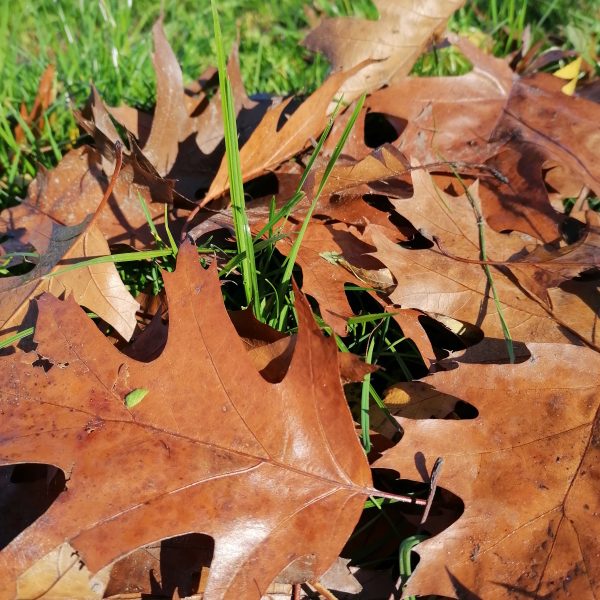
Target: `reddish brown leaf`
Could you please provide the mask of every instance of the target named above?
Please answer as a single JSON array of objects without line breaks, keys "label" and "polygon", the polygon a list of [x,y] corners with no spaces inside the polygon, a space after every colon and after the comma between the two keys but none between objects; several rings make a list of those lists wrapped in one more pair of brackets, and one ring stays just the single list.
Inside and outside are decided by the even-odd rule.
[{"label": "reddish brown leaf", "polygon": [[[539,73],[533,77],[521,79],[514,85],[505,110],[494,134],[497,139],[516,138],[536,145],[556,161],[564,164],[581,178],[596,193],[600,193],[600,170],[597,159],[597,141],[600,134],[600,105],[585,99],[563,94],[560,89],[563,84],[561,80],[543,73]],[[547,133],[551,123],[551,136]]]},{"label": "reddish brown leaf", "polygon": [[487,55],[465,40],[455,39],[456,46],[467,56],[474,66],[470,73],[456,77],[406,77],[387,88],[375,92],[368,100],[370,110],[392,116],[406,123],[401,136],[394,144],[412,160],[425,164],[443,160],[481,163],[497,152],[502,143],[489,144],[490,137],[509,96],[515,76],[504,61]]},{"label": "reddish brown leaf", "polygon": [[405,433],[401,441],[374,464],[378,467],[398,470],[402,478],[421,479],[421,471],[414,455],[420,452],[428,469],[439,456],[445,459],[438,484],[460,496],[465,504],[464,514],[448,529],[417,547],[421,560],[404,593],[458,597],[461,589],[471,597],[499,600],[510,597],[595,598],[600,587],[600,508],[599,383],[600,356],[589,350],[566,345],[530,345],[532,359],[519,365],[486,365],[466,364],[425,378],[433,392],[472,404],[479,413],[475,419],[463,421],[398,419]]},{"label": "reddish brown leaf", "polygon": [[557,287],[562,283],[574,278],[584,271],[596,267],[600,267],[600,214],[590,211],[587,215],[588,219],[588,226],[583,236],[575,244],[559,247],[549,245],[537,247],[531,252],[510,266],[511,270],[529,290],[533,291],[538,297],[549,303],[547,293],[548,289]]},{"label": "reddish brown leaf", "polygon": [[[192,87],[184,88],[181,69],[164,33],[162,22],[158,20],[153,29],[155,50],[153,59],[157,82],[157,102],[153,116],[126,106],[104,109],[105,113],[113,116],[137,138],[145,159],[158,175],[174,179],[175,190],[186,198],[193,200],[206,191],[222,160],[224,151],[220,93],[217,88],[210,101],[205,93],[218,82],[211,69]],[[227,67],[233,94],[241,145],[247,139],[270,104],[270,100],[258,102],[250,100],[247,95],[241,77],[237,47],[234,47]]]},{"label": "reddish brown leaf", "polygon": [[157,96],[155,112],[149,137],[144,148],[144,153],[160,174],[164,176],[169,173],[177,157],[181,132],[188,120],[188,116],[183,97],[183,78],[180,66],[165,36],[161,19],[153,27],[154,50],[153,61],[157,83]]},{"label": "reddish brown leaf", "polygon": [[[312,220],[306,231],[298,253],[297,262],[301,266],[303,275],[303,291],[311,296],[318,302],[323,319],[338,335],[345,336],[347,332],[347,320],[354,314],[348,301],[344,287],[347,282],[361,287],[375,289],[383,282],[386,292],[395,285],[387,269],[381,269],[382,265],[367,254],[374,248],[359,239],[356,231],[341,223],[328,225]],[[421,312],[390,306],[386,299],[371,290],[371,295],[385,310],[389,309],[405,336],[413,341],[426,362],[434,359],[435,355],[428,338],[418,320]],[[293,242],[295,231],[291,225],[286,228],[291,237],[278,242],[278,249],[287,256]]]},{"label": "reddish brown leaf", "polygon": [[[343,254],[339,238],[344,237],[348,238],[347,247],[351,239],[355,244],[354,257],[349,257],[353,263],[359,263],[359,255],[365,256],[372,248],[351,235],[347,227],[341,224],[330,226],[313,222],[306,231],[299,252],[297,262],[301,266],[303,275],[303,291],[314,297],[320,306],[323,319],[338,335],[345,336],[347,332],[347,319],[354,314],[350,306],[344,290],[344,283],[351,283],[358,286],[366,286],[355,274],[333,263],[320,254],[324,253]],[[294,241],[296,231],[291,226],[286,229],[292,237],[279,241],[277,246],[283,254],[287,255]],[[371,260],[371,267],[380,267],[379,262]]]},{"label": "reddish brown leaf", "polygon": [[[503,337],[501,324],[485,272],[477,262],[480,257],[480,245],[477,217],[466,196],[455,197],[438,190],[428,172],[413,171],[414,198],[391,201],[399,212],[428,239],[439,238],[440,247],[450,256],[442,254],[438,248],[416,250],[392,243],[385,229],[372,225],[365,230],[365,240],[377,247],[376,257],[392,271],[399,285],[390,295],[390,300],[406,308],[415,308],[434,315],[444,315],[480,327],[487,337]],[[517,235],[499,234],[483,224],[488,260],[508,261],[507,266],[491,267],[492,275],[507,324],[514,339],[524,341],[559,342],[572,338],[566,327],[595,347],[597,337],[590,326],[595,318],[595,308],[589,315],[579,312],[576,320],[568,313],[576,298],[559,289],[555,293],[560,310],[547,297],[543,283],[556,285],[566,273],[573,275],[586,267],[569,265],[570,269],[548,258],[540,265],[522,263],[523,256],[532,249]],[[580,260],[589,267],[589,253],[595,255],[595,242],[590,241],[590,247],[582,246]],[[477,184],[469,191],[477,203]],[[449,256],[475,260],[471,263],[453,259]],[[522,281],[519,286],[515,277]],[[577,260],[577,249],[573,257]]]},{"label": "reddish brown leaf", "polygon": [[524,143],[513,145],[509,144],[487,162],[507,179],[507,183],[491,176],[481,180],[480,196],[488,224],[497,231],[514,230],[523,232],[545,242],[554,241],[561,236],[560,226],[564,220],[564,215],[560,214],[551,206],[543,178],[542,169],[547,157],[537,145]]},{"label": "reddish brown leaf", "polygon": [[[20,115],[23,120],[30,128],[35,125],[35,121],[38,120],[37,127],[41,132],[44,126],[44,114],[49,107],[54,101],[56,94],[54,84],[55,73],[56,69],[54,64],[49,64],[42,74],[38,86],[38,90],[32,107],[29,112],[23,103],[21,106]],[[22,144],[26,138],[25,132],[20,124],[17,124],[14,131],[14,136],[15,140],[18,144]]]},{"label": "reddish brown leaf", "polygon": [[[298,303],[299,333],[291,363],[281,384],[266,383],[252,364],[225,311],[215,272],[201,270],[195,248],[187,243],[180,250],[176,273],[165,274],[170,316],[168,344],[160,357],[150,363],[140,363],[124,356],[109,343],[72,301],[62,302],[46,294],[41,300],[36,339],[38,352],[52,364],[48,371],[32,365],[38,355],[16,353],[3,359],[6,382],[0,389],[3,417],[1,428],[2,464],[42,460],[61,467],[68,476],[67,489],[44,515],[0,552],[1,580],[7,585],[35,560],[66,540],[76,549],[92,572],[150,541],[199,530],[215,538],[215,550],[205,598],[258,598],[281,569],[303,556],[304,576],[317,579],[335,559],[358,518],[366,496],[373,494],[369,469],[356,435],[340,384],[334,340],[323,338],[305,301]],[[148,395],[135,407],[125,407],[125,396],[139,388],[149,389]],[[2,598],[11,598],[10,585],[4,586]]]},{"label": "reddish brown leaf", "polygon": [[[350,70],[332,75],[310,96],[300,106],[280,127],[279,121],[286,118],[285,111],[291,99],[269,109],[240,151],[240,157],[243,179],[246,181],[273,169],[283,162],[300,152],[315,138],[321,133],[327,122],[327,107],[337,94],[342,83],[364,66],[360,65]],[[224,193],[228,188],[227,162],[223,160],[207,194],[202,203],[206,203]]]}]

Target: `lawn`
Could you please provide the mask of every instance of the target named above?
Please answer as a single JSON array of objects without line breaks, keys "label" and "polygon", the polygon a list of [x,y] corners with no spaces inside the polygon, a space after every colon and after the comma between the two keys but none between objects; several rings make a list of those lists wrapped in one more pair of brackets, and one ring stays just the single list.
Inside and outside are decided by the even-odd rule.
[{"label": "lawn", "polygon": [[[36,3],[18,0],[14,3],[3,3],[0,9],[0,130],[2,141],[0,148],[0,206],[10,205],[23,195],[39,164],[53,166],[67,150],[82,140],[70,109],[82,107],[89,93],[89,85],[92,81],[109,104],[125,103],[136,107],[152,107],[155,89],[150,30],[160,11],[161,3],[147,0],[76,2],[45,0]],[[314,56],[299,45],[313,20],[322,15],[334,16],[351,15],[376,18],[378,12],[369,0],[319,1],[285,0],[273,3],[248,0],[219,2],[219,8],[226,48],[239,39],[242,76],[248,92],[258,94],[303,94],[317,89],[327,73],[327,63],[320,55]],[[525,26],[530,25],[534,41],[543,40],[545,46],[574,50],[592,63],[600,35],[599,9],[596,0],[582,0],[574,4],[563,0],[548,0],[520,3],[513,0],[507,2],[470,2],[453,17],[450,28],[468,35],[500,57],[517,48]],[[164,12],[165,29],[188,81],[193,81],[207,67],[215,64],[216,51],[208,2],[168,2]],[[12,136],[21,105],[32,106],[43,70],[51,63],[56,65],[56,99],[45,115],[51,127],[44,127],[41,135],[31,133],[23,144],[18,144]],[[442,51],[419,62],[415,71],[421,74],[457,74],[467,68],[460,56]]]}]

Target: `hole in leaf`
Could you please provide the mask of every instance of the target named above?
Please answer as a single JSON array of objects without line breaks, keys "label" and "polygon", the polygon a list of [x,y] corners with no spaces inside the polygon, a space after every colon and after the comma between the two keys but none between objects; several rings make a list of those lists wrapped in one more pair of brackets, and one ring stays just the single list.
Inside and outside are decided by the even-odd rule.
[{"label": "hole in leaf", "polygon": [[65,476],[63,471],[51,465],[35,463],[23,463],[23,464],[4,466],[0,467],[0,550],[45,513],[60,494],[65,488]]},{"label": "hole in leaf", "polygon": [[278,121],[276,131],[279,132],[288,120],[301,105],[303,101],[303,98],[299,96],[294,96],[281,113]]},{"label": "hole in leaf", "polygon": [[471,404],[466,402],[460,399],[456,404],[454,408],[454,414],[462,420],[466,420],[475,419],[479,414],[478,410]]},{"label": "hole in leaf", "polygon": [[481,329],[471,324],[444,317],[444,323],[437,319],[426,315],[421,315],[417,318],[430,339],[432,344],[436,347],[451,351],[461,350],[479,343],[483,338],[483,333]]},{"label": "hole in leaf", "polygon": [[377,112],[368,112],[365,117],[364,134],[364,139],[365,145],[371,148],[376,148],[385,144],[395,142],[405,128],[407,124],[406,120],[393,117]]},{"label": "hole in leaf", "polygon": [[261,198],[267,196],[277,195],[279,191],[279,182],[277,176],[271,172],[251,180],[244,184],[244,190],[246,195],[253,199],[256,198]]}]

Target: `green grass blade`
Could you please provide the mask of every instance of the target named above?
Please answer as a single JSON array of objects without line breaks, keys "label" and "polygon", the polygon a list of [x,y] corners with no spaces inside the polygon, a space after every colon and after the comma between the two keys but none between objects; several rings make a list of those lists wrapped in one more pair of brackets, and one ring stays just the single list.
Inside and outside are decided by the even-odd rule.
[{"label": "green grass blade", "polygon": [[225,50],[215,0],[211,0],[211,5],[217,53],[217,59],[225,137],[225,147],[230,185],[230,193],[238,253],[243,256],[241,267],[244,289],[248,305],[252,305],[255,316],[262,320],[255,256],[252,237],[246,211],[239,149],[237,128],[233,94],[227,72]]},{"label": "green grass blade", "polygon": [[[361,392],[361,439],[363,447],[366,453],[369,453],[371,449],[370,432],[370,400],[371,378],[371,374],[367,373],[364,377]],[[365,361],[368,364],[372,364],[375,341],[372,337],[368,345]]]},{"label": "green grass blade", "polygon": [[44,279],[55,277],[74,270],[98,264],[109,263],[131,262],[169,256],[173,254],[171,248],[139,252],[134,252],[111,255],[100,256],[78,262],[61,268],[45,275]]},{"label": "green grass blade", "polygon": [[340,99],[329,119],[328,122],[315,147],[304,170],[296,190],[294,194],[275,214],[271,215],[269,220],[265,226],[256,234],[255,239],[259,238],[267,231],[272,228],[282,219],[288,217],[295,207],[304,197],[304,193],[302,189],[327,138],[332,128],[341,107],[341,99]]},{"label": "green grass blade", "polygon": [[[404,539],[401,543],[399,551],[399,563],[402,586],[403,587],[412,573],[412,569],[410,557],[411,557],[411,553],[414,547],[429,537],[423,534],[417,534]],[[416,596],[408,596],[405,600],[416,600]]]},{"label": "green grass blade", "polygon": [[338,159],[363,106],[366,97],[364,93],[357,103],[353,112],[329,160],[322,178],[314,198],[305,217],[300,230],[286,260],[286,265],[281,284],[281,289],[286,289],[289,284],[299,249],[311,218],[320,196]]},{"label": "green grass blade", "polygon": [[15,342],[20,340],[26,337],[33,335],[34,331],[34,327],[30,327],[9,337],[4,340],[0,341],[0,350],[11,345]]},{"label": "green grass blade", "polygon": [[164,211],[164,220],[166,233],[168,238],[170,247],[174,256],[176,257],[178,253],[178,248],[170,229],[168,217],[168,206],[165,202]]}]

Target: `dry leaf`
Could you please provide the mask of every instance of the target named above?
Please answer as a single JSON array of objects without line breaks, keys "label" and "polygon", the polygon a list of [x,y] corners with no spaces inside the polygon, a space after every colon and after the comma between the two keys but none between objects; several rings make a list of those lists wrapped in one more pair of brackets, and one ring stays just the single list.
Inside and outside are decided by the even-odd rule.
[{"label": "dry leaf", "polygon": [[443,161],[463,161],[469,163],[481,163],[496,153],[505,140],[490,145],[490,138],[509,96],[515,76],[504,61],[485,54],[464,39],[453,38],[455,45],[473,64],[473,70],[465,75],[454,77],[406,77],[383,89],[376,92],[368,99],[367,106],[372,111],[393,117],[406,125],[394,145],[412,159],[422,164]]},{"label": "dry leaf", "polygon": [[[54,84],[55,73],[56,69],[54,64],[49,64],[42,74],[38,86],[38,90],[32,107],[29,112],[24,103],[21,104],[20,115],[24,123],[31,128],[36,125],[39,131],[43,130],[45,122],[44,115],[46,111],[54,101],[56,96],[56,92]],[[14,137],[17,144],[22,144],[26,139],[25,133],[21,124],[17,124],[14,130]],[[39,122],[35,124],[36,119]]]},{"label": "dry leaf", "polygon": [[552,242],[561,236],[561,226],[564,221],[564,215],[556,211],[551,205],[544,181],[542,169],[546,162],[546,155],[537,145],[523,143],[509,144],[485,163],[506,177],[506,182],[492,176],[481,179],[480,196],[487,223],[497,231],[516,230],[530,235],[545,242]]},{"label": "dry leaf", "polygon": [[[211,69],[193,88],[184,88],[182,72],[175,55],[166,38],[161,19],[153,26],[154,51],[153,60],[157,83],[157,101],[153,116],[129,107],[108,108],[108,112],[138,138],[144,156],[160,176],[173,178],[176,192],[193,201],[202,193],[206,191],[220,164],[224,154],[223,138],[224,134],[221,110],[221,98],[218,88],[209,100],[206,93],[219,82]],[[227,67],[232,89],[241,145],[246,141],[270,104],[271,100],[255,101],[248,99],[241,77],[237,47],[234,47]]]},{"label": "dry leaf", "polygon": [[421,452],[428,469],[439,456],[445,459],[438,484],[462,497],[466,510],[459,520],[440,534],[418,546],[421,560],[404,593],[458,597],[476,597],[491,600],[513,597],[594,598],[600,588],[600,511],[599,388],[597,374],[600,368],[600,356],[587,349],[563,345],[530,344],[531,360],[517,365],[482,365],[462,364],[457,368],[430,376],[423,380],[439,393],[451,395],[473,405],[479,412],[477,418],[464,421],[398,419],[405,433],[403,439],[375,463],[375,467],[396,469],[402,478],[421,479],[414,453]]},{"label": "dry leaf", "polygon": [[[340,87],[345,81],[363,66],[359,66],[352,69],[332,75],[287,118],[285,111],[292,99],[282,103],[268,110],[248,140],[240,150],[241,168],[244,182],[273,169],[283,162],[305,149],[309,143],[321,133],[327,122],[326,107],[338,95]],[[223,160],[207,194],[203,201],[204,204],[224,193],[228,188],[227,161]],[[287,119],[281,126],[280,119]]]},{"label": "dry leaf", "polygon": [[[0,553],[1,580],[8,584],[34,562],[62,542],[70,542],[92,573],[150,541],[199,530],[215,538],[215,550],[205,598],[257,598],[282,569],[295,561],[297,578],[318,578],[335,559],[358,518],[365,498],[372,493],[369,467],[357,439],[340,383],[334,341],[322,337],[304,300],[297,305],[300,326],[294,354],[282,383],[266,383],[252,364],[222,305],[219,283],[214,272],[201,270],[194,246],[182,245],[175,274],[165,274],[170,316],[168,344],[159,358],[147,364],[131,360],[114,348],[71,301],[62,302],[49,295],[42,296],[36,332],[37,351],[49,362],[49,370],[31,365],[38,356],[18,352],[3,359],[6,382],[2,387],[2,464],[41,460],[61,467],[68,477],[67,489],[44,514]],[[128,410],[124,397],[140,387],[150,391],[140,403]],[[12,598],[10,589],[4,588],[2,598]]]},{"label": "dry leaf", "polygon": [[351,17],[326,19],[306,37],[303,43],[310,50],[323,52],[332,64],[333,71],[347,71],[367,59],[379,61],[364,68],[345,82],[341,90],[347,102],[357,98],[364,92],[371,92],[401,76],[408,74],[417,59],[431,41],[444,30],[449,17],[464,4],[464,0],[427,0],[417,5],[410,0],[373,0],[379,14],[379,19],[375,21]]},{"label": "dry leaf", "polygon": [[[564,164],[581,178],[586,185],[597,193],[600,193],[600,170],[596,156],[597,141],[600,135],[600,105],[583,98],[563,94],[560,89],[562,84],[556,77],[543,73],[539,73],[534,76],[517,81],[513,87],[505,109],[494,133],[494,139],[514,138],[537,145],[551,158],[560,163]],[[552,135],[546,134],[550,122]]]},{"label": "dry leaf", "polygon": [[[347,319],[354,314],[350,306],[344,290],[344,284],[349,283],[363,287],[370,287],[367,283],[358,278],[356,273],[351,270],[341,267],[334,261],[328,260],[322,254],[327,253],[343,256],[344,251],[340,245],[344,239],[345,253],[351,264],[361,265],[361,256],[363,267],[379,268],[381,264],[368,257],[368,252],[374,249],[351,234],[347,226],[340,224],[329,226],[315,221],[310,224],[302,240],[297,259],[303,274],[303,291],[314,297],[320,306],[323,319],[338,335],[345,336],[347,332]],[[288,227],[284,230],[291,236],[278,242],[277,246],[284,255],[288,254],[294,242],[298,228]]]},{"label": "dry leaf", "polygon": [[[0,218],[11,226],[8,235],[17,236],[25,243],[30,242],[36,247],[40,244],[21,226],[24,213],[31,212],[33,220],[40,213],[63,225],[75,225],[82,222],[85,217],[95,212],[108,185],[109,177],[104,173],[100,154],[92,148],[84,146],[67,153],[58,166],[50,171],[41,169],[29,188],[27,197],[20,207],[4,210]],[[140,197],[145,201],[151,214],[159,226],[164,217],[164,203],[172,199],[172,181],[152,177],[133,160],[123,166],[105,210],[98,216],[97,225],[110,244],[126,243],[138,248],[144,248],[154,241],[142,208]]]},{"label": "dry leaf", "polygon": [[47,600],[64,600],[68,598],[77,598],[77,600],[99,600],[104,597],[104,593],[109,577],[109,568],[102,569],[94,577],[81,561],[74,549],[65,543],[49,553],[20,576],[18,582],[18,598],[33,598]]},{"label": "dry leaf", "polygon": [[73,262],[111,254],[102,234],[95,225],[88,226],[89,219],[77,226],[68,227],[57,224],[48,217],[40,215],[36,231],[36,239],[45,240],[45,244],[36,248],[40,256],[38,264],[24,275],[0,278],[0,294],[1,304],[0,317],[1,339],[6,339],[21,329],[32,325],[35,317],[29,301],[46,290],[57,297],[70,294],[76,302],[94,312],[113,327],[126,340],[131,339],[136,323],[135,315],[139,305],[127,290],[113,263],[106,263],[91,265],[70,271],[57,276],[48,276]]}]

